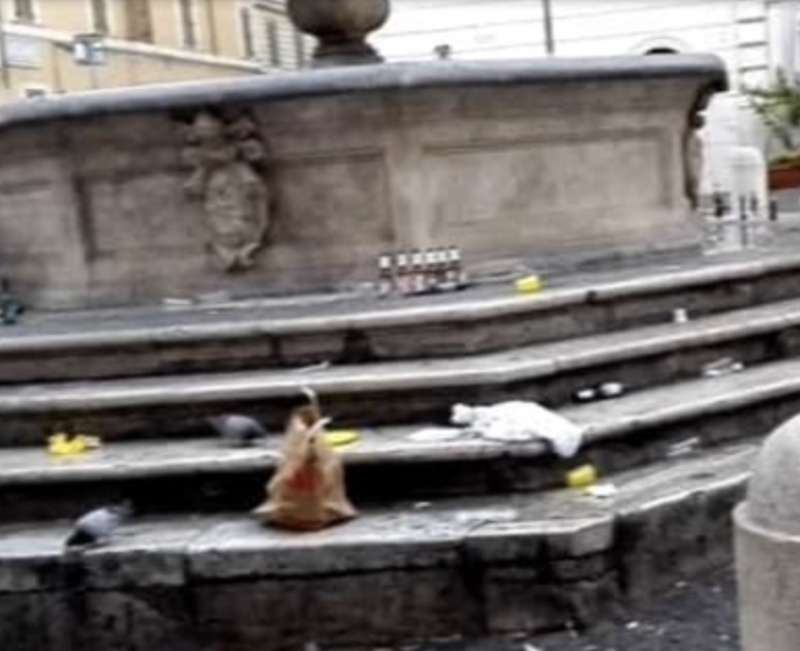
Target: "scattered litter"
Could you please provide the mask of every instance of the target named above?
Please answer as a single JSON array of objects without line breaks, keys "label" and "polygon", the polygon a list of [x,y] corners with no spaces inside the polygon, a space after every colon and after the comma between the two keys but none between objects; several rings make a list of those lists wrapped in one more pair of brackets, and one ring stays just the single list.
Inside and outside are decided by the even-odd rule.
[{"label": "scattered litter", "polygon": [[614,381],[608,381],[593,387],[584,387],[577,390],[572,394],[572,401],[579,403],[590,402],[601,399],[609,399],[621,397],[627,392],[627,388],[623,383]]},{"label": "scattered litter", "polygon": [[566,484],[569,488],[578,489],[587,488],[597,483],[598,479],[598,474],[596,468],[590,464],[586,464],[566,473]]},{"label": "scattered litter", "polygon": [[309,365],[295,369],[293,369],[293,372],[298,373],[305,373],[326,370],[331,366],[331,362],[328,359],[323,361],[315,364]]},{"label": "scattered litter", "polygon": [[678,308],[673,311],[673,319],[674,323],[679,324],[684,324],[689,322],[689,315],[687,309],[683,308]]},{"label": "scattered litter", "polygon": [[618,494],[618,489],[614,484],[608,483],[600,484],[589,486],[583,491],[587,496],[599,499],[610,499],[614,497]]},{"label": "scattered litter", "polygon": [[605,382],[598,387],[598,392],[601,397],[606,399],[619,397],[625,393],[626,389],[624,384],[617,382]]},{"label": "scattered litter", "polygon": [[640,625],[638,621],[631,621],[626,624],[626,629],[629,630],[634,630],[638,629]]},{"label": "scattered litter", "polygon": [[724,357],[707,364],[702,367],[701,376],[708,378],[712,378],[744,371],[744,364],[730,357]]},{"label": "scattered litter", "polygon": [[230,302],[233,299],[229,291],[216,291],[202,294],[196,296],[196,302],[203,304],[221,304]]},{"label": "scattered litter", "polygon": [[480,509],[468,511],[460,511],[455,514],[455,520],[460,523],[487,522],[508,522],[518,519],[518,512],[514,509],[506,508],[508,509]]},{"label": "scattered litter", "polygon": [[470,283],[468,276],[463,267],[461,250],[455,246],[406,250],[382,253],[378,259],[378,295],[382,297],[397,295],[403,296],[456,291],[468,287]]},{"label": "scattered litter", "polygon": [[100,448],[103,443],[99,437],[81,434],[71,435],[64,433],[57,433],[47,438],[48,446],[48,451],[51,455],[58,456],[73,456],[80,455],[90,450]]},{"label": "scattered litter", "polygon": [[347,497],[341,458],[325,440],[326,428],[331,419],[322,417],[316,395],[312,390],[304,387],[309,397],[309,405],[297,408],[290,415],[284,436],[283,455],[272,477],[267,485],[267,500],[252,512],[265,524],[295,530],[312,531],[357,517],[357,513]]},{"label": "scattered litter", "polygon": [[418,502],[414,503],[413,508],[416,510],[424,510],[429,508],[433,506],[431,502],[421,501],[422,502]]},{"label": "scattered litter", "polygon": [[573,402],[591,402],[597,398],[597,389],[590,387],[577,390],[573,393]]},{"label": "scattered litter", "polygon": [[167,307],[186,307],[191,306],[195,303],[192,299],[178,298],[171,298],[167,297],[162,300],[162,304]]},{"label": "scattered litter", "polygon": [[524,643],[526,644],[523,644],[523,651],[542,651],[542,649],[541,648],[528,643]]},{"label": "scattered litter", "polygon": [[429,443],[452,440],[464,436],[465,430],[459,428],[445,427],[427,427],[417,430],[409,435],[408,439],[412,441]]},{"label": "scattered litter", "polygon": [[515,288],[518,293],[523,294],[532,294],[541,291],[542,287],[542,283],[541,278],[537,275],[534,274],[515,280]]},{"label": "scattered litter", "polygon": [[487,407],[473,407],[458,403],[452,407],[451,423],[468,427],[484,438],[506,442],[523,442],[535,439],[543,439],[549,442],[558,456],[566,458],[574,456],[581,446],[583,435],[582,429],[562,416],[534,402],[510,401]]},{"label": "scattered litter", "polygon": [[692,453],[699,447],[700,443],[699,437],[693,437],[683,441],[670,445],[667,451],[666,455],[668,458],[672,458],[687,455]]},{"label": "scattered litter", "polygon": [[348,446],[356,442],[360,439],[360,433],[356,430],[332,430],[326,432],[324,436],[325,440],[330,446],[335,448]]}]

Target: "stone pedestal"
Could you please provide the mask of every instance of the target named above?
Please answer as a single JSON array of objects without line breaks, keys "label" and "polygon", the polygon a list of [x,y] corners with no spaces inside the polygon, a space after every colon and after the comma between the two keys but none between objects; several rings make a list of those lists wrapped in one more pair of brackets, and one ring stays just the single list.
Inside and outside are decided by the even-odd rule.
[{"label": "stone pedestal", "polygon": [[743,651],[797,651],[800,641],[800,417],[796,417],[775,431],[768,439],[757,460],[746,501],[737,508],[734,515],[736,531],[736,556],[739,586],[740,617]]}]

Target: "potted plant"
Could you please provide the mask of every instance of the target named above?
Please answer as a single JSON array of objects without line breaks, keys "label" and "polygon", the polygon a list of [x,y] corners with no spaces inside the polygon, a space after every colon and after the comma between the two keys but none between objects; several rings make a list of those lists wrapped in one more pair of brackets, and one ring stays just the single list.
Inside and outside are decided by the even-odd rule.
[{"label": "potted plant", "polygon": [[787,188],[800,187],[800,89],[789,81],[785,73],[779,70],[774,84],[766,88],[752,88],[746,90],[752,107],[780,145],[781,153],[770,158],[769,163],[769,187],[774,190]]}]

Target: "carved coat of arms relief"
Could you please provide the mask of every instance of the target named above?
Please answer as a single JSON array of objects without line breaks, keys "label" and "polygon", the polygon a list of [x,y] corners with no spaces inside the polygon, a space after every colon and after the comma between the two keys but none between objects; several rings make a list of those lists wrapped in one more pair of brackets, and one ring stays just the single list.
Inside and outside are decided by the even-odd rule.
[{"label": "carved coat of arms relief", "polygon": [[209,246],[225,271],[246,270],[255,264],[255,255],[263,245],[270,221],[269,190],[260,172],[266,162],[266,150],[253,120],[246,113],[228,120],[204,111],[197,114],[185,130],[185,145],[182,151],[182,160],[194,170],[184,186],[188,195],[202,202]]}]

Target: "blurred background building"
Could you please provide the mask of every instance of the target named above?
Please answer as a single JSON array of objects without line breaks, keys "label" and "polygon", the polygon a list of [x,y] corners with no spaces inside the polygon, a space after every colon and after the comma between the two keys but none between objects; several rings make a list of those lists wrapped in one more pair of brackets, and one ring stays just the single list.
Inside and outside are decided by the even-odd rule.
[{"label": "blurred background building", "polygon": [[293,29],[286,15],[284,0],[0,0],[3,29],[0,41],[1,93],[4,100],[92,89],[275,72],[299,67],[305,60],[311,43]]},{"label": "blurred background building", "polygon": [[553,56],[601,56],[631,54],[663,55],[673,53],[712,52],[725,59],[729,73],[732,91],[716,98],[707,112],[707,125],[702,134],[708,157],[703,191],[729,190],[732,183],[732,150],[738,147],[756,147],[763,152],[773,145],[742,91],[748,87],[764,86],[774,80],[779,69],[796,79],[800,57],[800,26],[797,0],[395,0],[389,24],[372,39],[389,61],[412,61],[446,57],[454,60],[523,58]]}]

